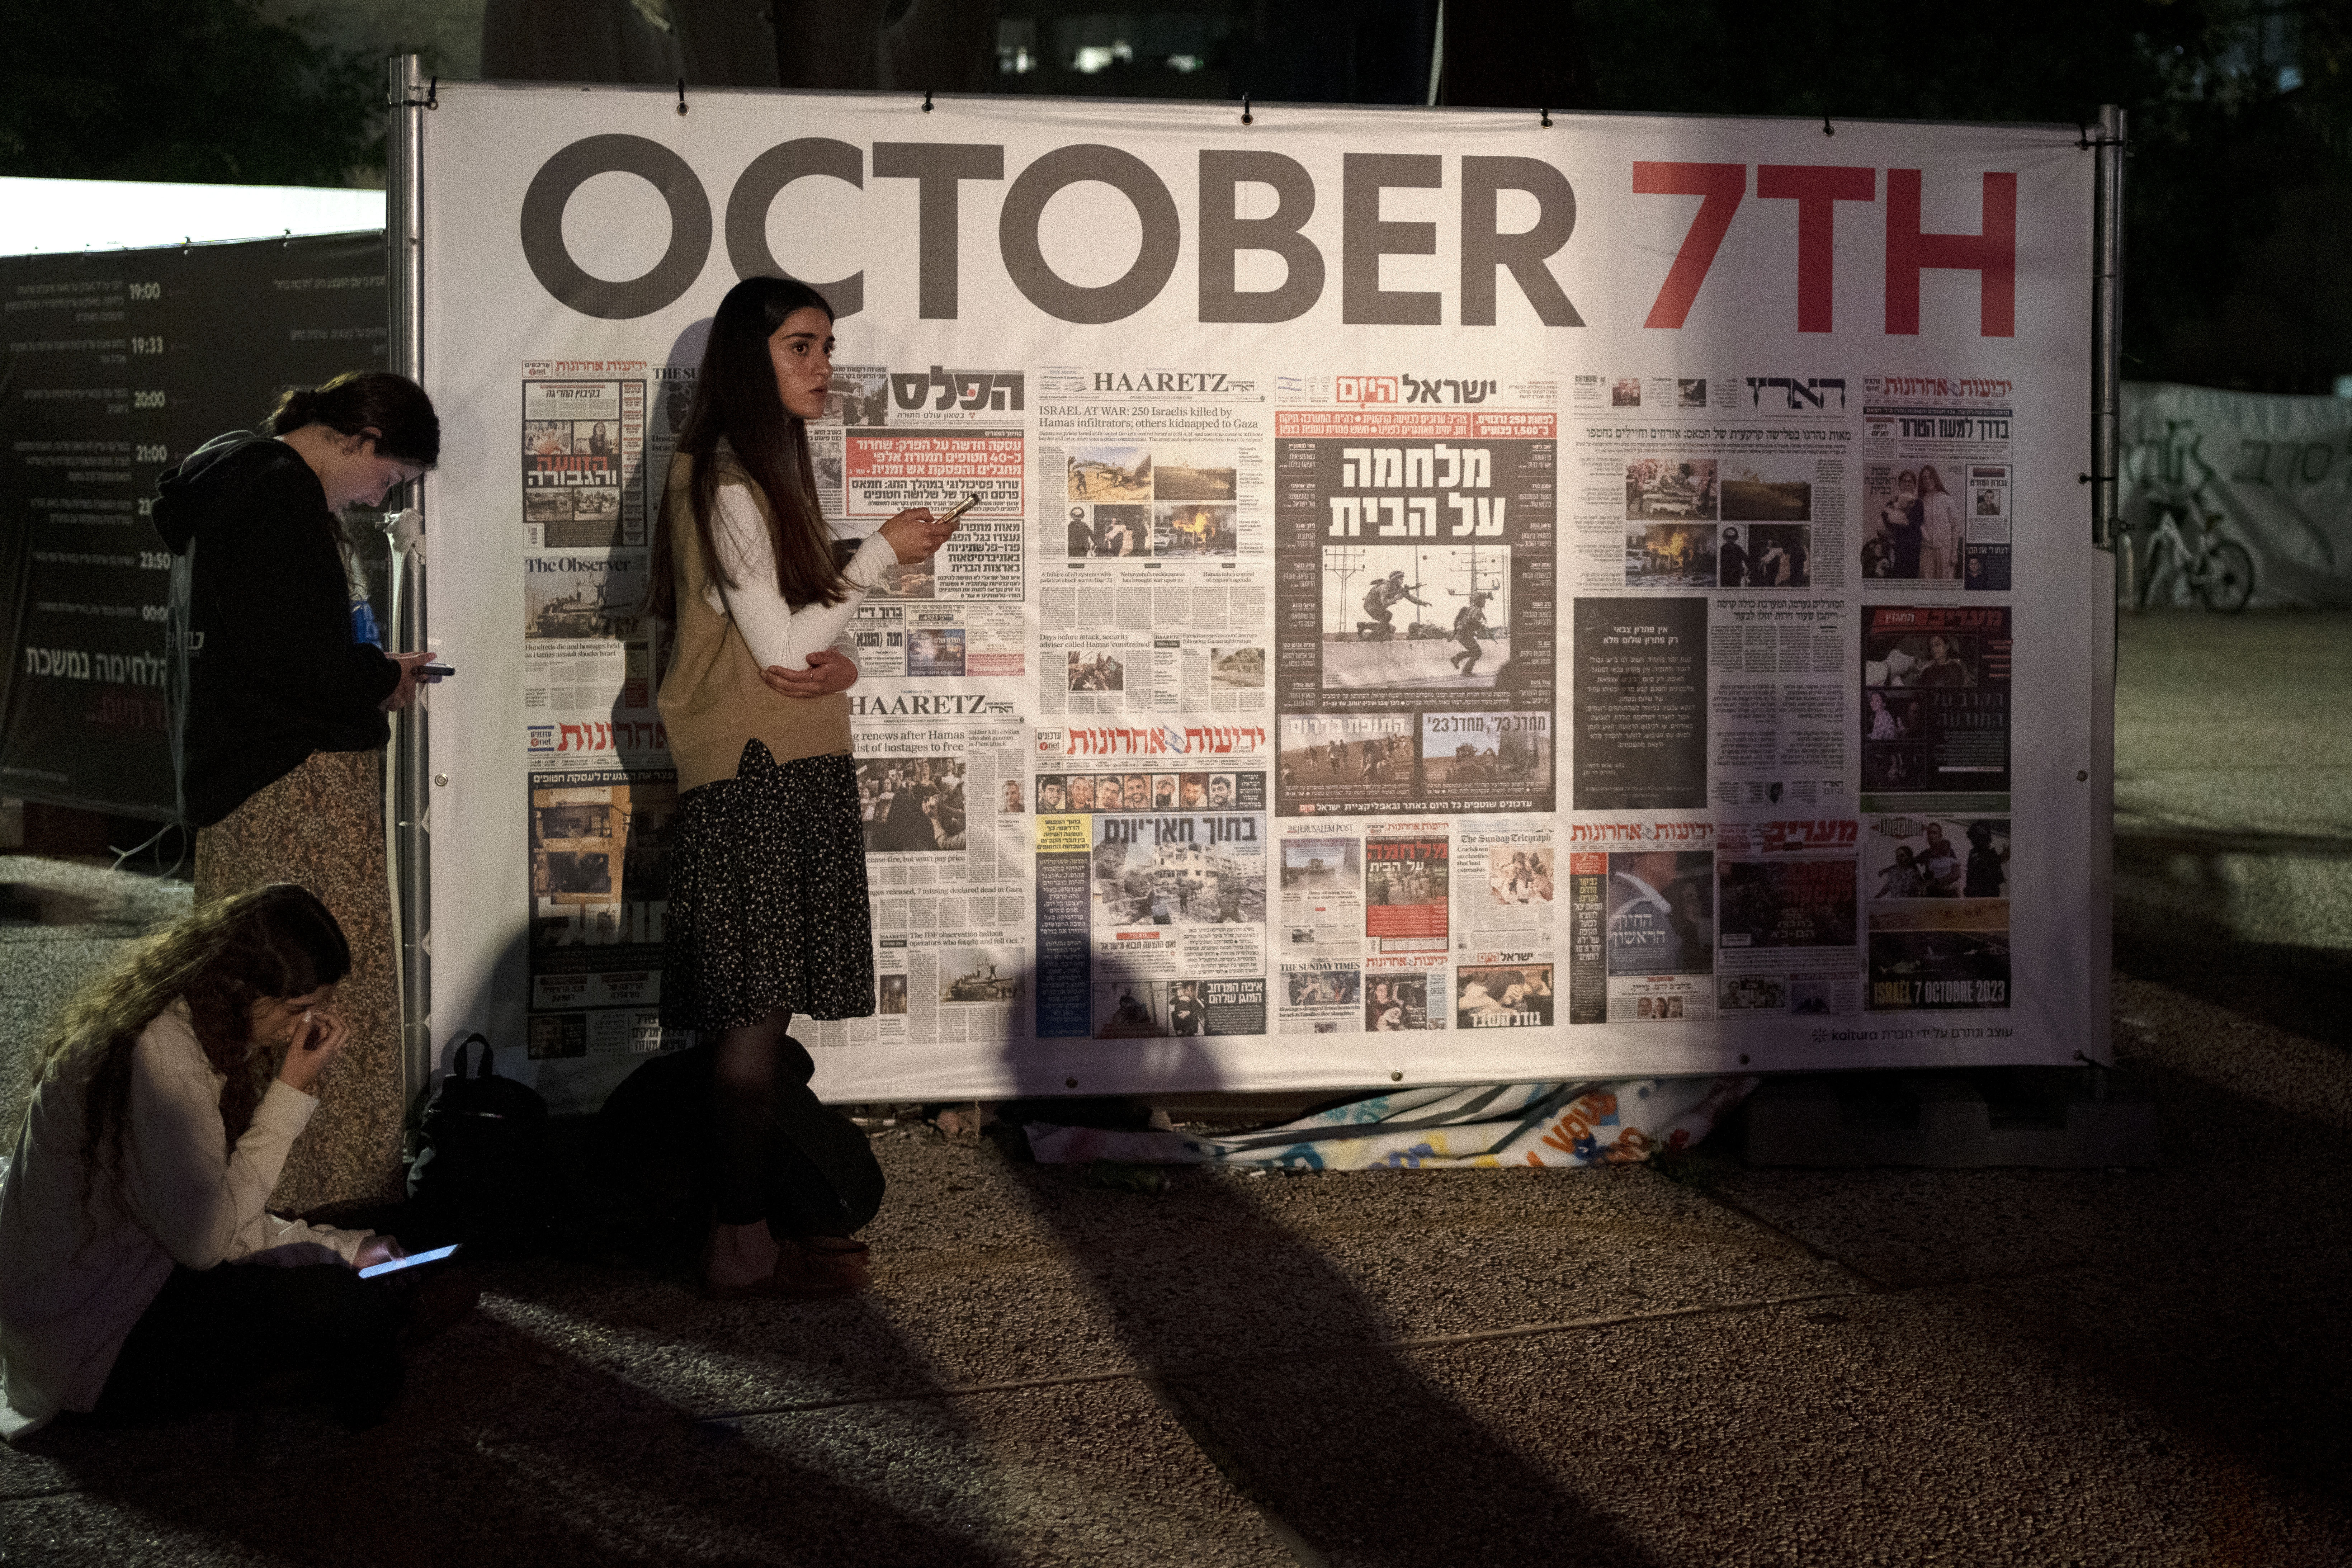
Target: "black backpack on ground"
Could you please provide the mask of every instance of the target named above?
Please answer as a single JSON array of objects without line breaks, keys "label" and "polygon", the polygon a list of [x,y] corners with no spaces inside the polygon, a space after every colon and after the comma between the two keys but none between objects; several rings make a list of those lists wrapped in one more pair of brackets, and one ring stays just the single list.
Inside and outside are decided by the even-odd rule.
[{"label": "black backpack on ground", "polygon": [[[404,1221],[421,1243],[460,1241],[495,1250],[527,1251],[547,1227],[551,1207],[547,1105],[534,1090],[518,1080],[496,1075],[488,1037],[476,1032],[464,1037],[453,1050],[450,1068],[425,1104],[419,1121],[419,1150],[410,1166],[406,1184],[410,1218]],[[479,1041],[481,1060],[476,1077],[467,1077],[467,1048]]]}]

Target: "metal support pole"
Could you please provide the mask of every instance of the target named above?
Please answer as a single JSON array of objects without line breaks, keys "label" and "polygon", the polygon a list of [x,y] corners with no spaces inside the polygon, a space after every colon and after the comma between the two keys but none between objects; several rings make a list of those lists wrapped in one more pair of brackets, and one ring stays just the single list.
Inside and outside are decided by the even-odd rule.
[{"label": "metal support pole", "polygon": [[[394,715],[393,742],[387,760],[386,819],[397,959],[405,1103],[412,1103],[430,1075],[432,1060],[429,1007],[429,849],[426,784],[429,759],[425,698]],[[424,121],[430,95],[419,56],[391,58],[386,214],[390,369],[423,383],[420,229]],[[398,649],[413,651],[425,646],[425,542],[420,537],[406,552],[394,552],[392,569],[406,578],[391,634]],[[429,512],[426,478],[409,487],[407,504]]]},{"label": "metal support pole", "polygon": [[2090,907],[2086,912],[2089,1004],[2082,1058],[2090,1062],[2111,1060],[2114,876],[2115,679],[2119,650],[2116,573],[2131,573],[2130,539],[2118,530],[2121,391],[2120,293],[2123,279],[2124,185],[2126,116],[2117,106],[2102,106],[2094,150],[2097,158],[2095,246],[2093,543],[2105,556],[2093,555],[2091,711],[2084,814],[2089,837]]},{"label": "metal support pole", "polygon": [[2120,404],[2120,294],[2123,281],[2124,186],[2126,112],[2109,104],[2101,108],[2095,148],[2097,156],[2095,214],[2095,298],[2093,375],[2095,416],[2093,466],[2093,543],[2100,550],[2116,549],[2119,504]]}]

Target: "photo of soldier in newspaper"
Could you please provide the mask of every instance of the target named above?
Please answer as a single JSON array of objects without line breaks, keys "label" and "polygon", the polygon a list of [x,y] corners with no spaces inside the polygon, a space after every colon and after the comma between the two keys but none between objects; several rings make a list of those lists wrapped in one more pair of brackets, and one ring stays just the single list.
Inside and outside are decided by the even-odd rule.
[{"label": "photo of soldier in newspaper", "polygon": [[1152,506],[1139,503],[1108,503],[1094,505],[1072,505],[1068,508],[1067,551],[1068,556],[1108,558],[1151,556],[1153,552]]},{"label": "photo of soldier in newspaper", "polygon": [[1720,529],[1717,585],[1725,588],[1802,588],[1811,586],[1811,528],[1808,525],[1793,524],[1725,525]]},{"label": "photo of soldier in newspaper", "polygon": [[1328,808],[1389,803],[1409,799],[1414,789],[1414,716],[1408,713],[1370,713],[1366,714],[1286,714],[1281,718],[1278,762],[1285,800]]},{"label": "photo of soldier in newspaper", "polygon": [[1100,447],[1072,449],[1066,457],[1067,500],[1076,502],[1091,501],[1150,502],[1153,498],[1152,460],[1149,449],[1141,447]]},{"label": "photo of soldier in newspaper", "polygon": [[1925,899],[2005,900],[2008,896],[2011,827],[2008,817],[1903,816],[1871,817],[1864,873],[1872,903]]},{"label": "photo of soldier in newspaper", "polygon": [[1023,993],[1022,975],[1018,957],[992,948],[957,947],[941,949],[938,954],[939,1000],[944,1004],[1001,1003],[1018,1000]]},{"label": "photo of soldier in newspaper", "polygon": [[1510,965],[1462,965],[1455,972],[1455,1026],[1462,1029],[1549,1026],[1554,1020],[1553,966],[1548,963]]},{"label": "photo of soldier in newspaper", "polygon": [[1321,685],[1326,689],[1492,689],[1511,655],[1509,589],[1511,552],[1507,546],[1375,546],[1328,548],[1322,553],[1323,637]]},{"label": "photo of soldier in newspaper", "polygon": [[864,427],[886,426],[889,411],[888,372],[882,367],[834,367],[826,400],[824,422]]},{"label": "photo of soldier in newspaper", "polygon": [[1717,517],[1717,462],[1713,458],[1651,457],[1631,459],[1625,466],[1626,516],[1627,521],[1712,521]]}]

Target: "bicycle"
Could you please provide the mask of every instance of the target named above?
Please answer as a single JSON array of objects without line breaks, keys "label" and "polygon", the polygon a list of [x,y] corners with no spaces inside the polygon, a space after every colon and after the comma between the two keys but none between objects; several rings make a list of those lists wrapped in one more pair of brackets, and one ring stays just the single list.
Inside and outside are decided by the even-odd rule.
[{"label": "bicycle", "polygon": [[[2246,608],[2254,587],[2253,558],[2242,545],[2219,537],[2215,520],[2186,507],[2158,507],[2157,524],[2146,545],[2146,565],[2131,600],[2133,609],[2143,609],[2155,600],[2154,586],[2166,566],[2179,571],[2210,612],[2235,613]],[[2183,515],[2197,515],[2200,526],[2199,542],[2192,546],[2179,524]]]}]

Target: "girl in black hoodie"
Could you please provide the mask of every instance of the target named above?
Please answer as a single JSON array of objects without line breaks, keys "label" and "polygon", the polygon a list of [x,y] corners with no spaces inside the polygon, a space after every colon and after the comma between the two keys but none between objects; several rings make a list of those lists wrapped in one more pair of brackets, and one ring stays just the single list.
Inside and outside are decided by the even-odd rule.
[{"label": "girl in black hoodie", "polygon": [[331,909],[351,942],[354,969],[342,992],[352,1036],[341,1078],[358,1079],[328,1102],[326,1135],[310,1138],[279,1189],[281,1207],[389,1195],[397,1183],[401,1083],[382,812],[381,752],[390,737],[385,714],[408,703],[426,653],[389,655],[355,637],[339,516],[349,505],[379,505],[393,485],[412,482],[438,460],[439,423],[426,394],[407,377],[369,370],[284,395],[263,433],[237,431],[215,438],[162,478],[152,517],[165,545],[189,558],[181,792],[186,826],[196,830],[195,895],[201,901],[284,880],[305,885]]}]

